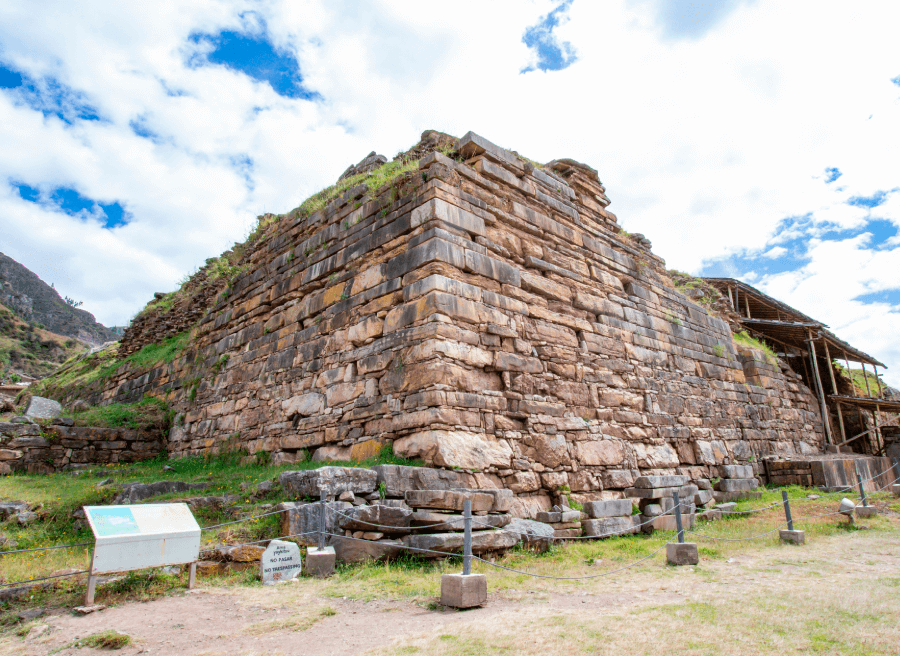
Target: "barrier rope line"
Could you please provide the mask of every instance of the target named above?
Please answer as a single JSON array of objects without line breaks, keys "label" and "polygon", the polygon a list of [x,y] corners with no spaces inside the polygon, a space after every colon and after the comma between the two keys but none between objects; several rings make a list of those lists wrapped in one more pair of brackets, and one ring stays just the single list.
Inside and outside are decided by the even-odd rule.
[{"label": "barrier rope line", "polygon": [[215,525],[205,527],[201,527],[201,531],[209,530],[239,523],[250,521],[264,517],[282,513],[287,511],[289,509],[282,509],[261,514]]},{"label": "barrier rope line", "polygon": [[211,549],[207,549],[199,551],[200,554],[212,552],[216,551],[220,548],[233,548],[250,545],[259,544],[265,542],[270,542],[273,540],[278,540],[304,536],[309,535],[318,535],[320,531],[310,531],[302,533],[263,539],[260,540],[232,545],[223,545],[219,547]]},{"label": "barrier rope line", "polygon": [[93,546],[93,543],[78,543],[80,544],[65,545],[61,545],[45,547],[35,548],[4,551],[0,551],[0,556],[11,554],[21,553],[50,550],[68,548],[73,548],[85,546]]},{"label": "barrier rope line", "polygon": [[81,571],[64,574],[54,575],[22,581],[0,584],[0,588],[7,587],[18,586],[18,585],[34,583],[47,580],[68,577],[88,573],[87,569]]}]

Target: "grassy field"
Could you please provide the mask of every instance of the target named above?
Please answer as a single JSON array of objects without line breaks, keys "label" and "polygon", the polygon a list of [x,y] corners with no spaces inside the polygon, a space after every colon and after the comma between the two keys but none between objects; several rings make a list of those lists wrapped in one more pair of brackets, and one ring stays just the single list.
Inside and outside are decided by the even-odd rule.
[{"label": "grassy field", "polygon": [[[881,514],[850,527],[842,516],[816,517],[835,511],[842,495],[807,498],[816,491],[792,486],[789,490],[796,526],[806,531],[808,544],[833,545],[822,563],[803,549],[779,543],[777,532],[749,541],[728,542],[769,532],[785,522],[781,507],[698,525],[686,538],[700,545],[701,565],[694,568],[665,567],[664,549],[625,572],[618,569],[656,552],[675,536],[670,532],[564,543],[541,555],[514,549],[492,564],[550,577],[589,577],[576,580],[537,578],[476,561],[472,570],[489,575],[491,596],[513,603],[504,624],[475,617],[452,632],[440,629],[407,635],[390,645],[371,650],[372,654],[539,654],[652,653],[664,645],[668,652],[697,654],[780,653],[788,646],[809,654],[883,654],[899,629],[890,619],[900,613],[900,579],[895,566],[884,570],[883,559],[895,553],[900,530],[900,499],[882,493],[873,498]],[[250,622],[239,633],[252,636],[307,631],[315,624],[327,625],[332,615],[344,613],[348,603],[362,609],[387,601],[411,604],[425,611],[439,611],[440,574],[459,571],[459,560],[428,561],[406,556],[394,562],[341,566],[329,581],[304,580],[302,586],[280,588],[272,608],[297,608],[292,614]],[[98,476],[112,474],[115,480],[160,480],[161,461],[127,469],[105,468],[89,476],[15,477],[0,478],[0,497],[41,502],[63,516],[78,504],[71,496],[109,494],[93,488]],[[97,602],[124,609],[133,603],[183,596],[187,575],[151,570],[132,573],[97,590]],[[242,466],[227,458],[173,463],[181,469],[164,477],[192,481],[207,478],[217,494],[240,492],[240,482],[270,479],[287,467]],[[554,600],[596,599],[626,584],[641,590],[683,591],[684,603],[653,603],[596,617],[576,612],[553,612]],[[29,598],[0,605],[0,642],[28,629],[15,615],[33,606],[61,611],[83,603],[84,580],[65,579]],[[30,556],[1,556],[4,576],[36,575],[64,567],[85,568],[88,551],[56,552]],[[204,589],[251,599],[271,597],[253,570],[200,580]],[[272,517],[205,534],[204,543],[239,542],[278,535],[278,522]],[[44,523],[49,528],[20,530],[22,540],[55,543],[89,536],[66,534],[60,519]],[[766,560],[728,588],[742,593],[713,594],[736,563],[747,563],[747,558]],[[760,508],[781,501],[781,490],[765,490],[761,500],[741,502],[738,509]],[[861,569],[883,569],[870,583],[854,588],[853,574]],[[863,540],[879,546],[861,560],[858,555]],[[197,513],[201,526],[225,518]],[[882,606],[870,609],[873,594]],[[314,612],[304,606],[318,599]],[[684,586],[688,570],[693,583]],[[255,503],[278,501],[278,496]],[[766,583],[773,575],[780,583]]]}]

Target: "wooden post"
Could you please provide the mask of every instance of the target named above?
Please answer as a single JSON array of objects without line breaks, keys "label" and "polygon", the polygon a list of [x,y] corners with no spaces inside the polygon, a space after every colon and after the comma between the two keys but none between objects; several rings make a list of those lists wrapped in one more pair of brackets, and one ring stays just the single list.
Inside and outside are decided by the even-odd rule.
[{"label": "wooden post", "polygon": [[871,398],[872,396],[868,380],[868,377],[864,362],[861,362],[862,369],[864,376],[865,385],[868,397]]},{"label": "wooden post", "polygon": [[877,414],[880,412],[880,408],[877,403],[873,412],[873,418],[875,431],[874,432],[876,439],[876,443],[877,449],[879,453],[883,453],[885,449],[884,444],[884,440],[879,427]]},{"label": "wooden post", "polygon": [[830,422],[830,417],[825,400],[824,391],[819,374],[814,344],[811,331],[808,330],[808,338],[807,343],[809,347],[810,351],[811,366],[815,380],[815,383],[818,393],[823,424],[826,436],[826,443],[830,445],[834,443],[831,433]]},{"label": "wooden post", "polygon": [[[838,397],[838,389],[836,385],[836,380],[834,374],[834,366],[829,349],[827,339],[823,339],[824,344],[834,395]],[[839,420],[839,426],[841,437],[841,443],[845,442],[846,438],[846,434],[843,420],[841,404],[839,401],[835,401],[837,411]],[[840,446],[837,447],[837,452],[840,453]]]},{"label": "wooden post", "polygon": [[882,386],[878,376],[877,370],[877,366],[873,364],[873,370],[874,372],[876,385],[878,389],[878,394],[879,398],[884,398]]},{"label": "wooden post", "polygon": [[94,553],[92,550],[91,563],[88,572],[88,577],[87,588],[85,598],[85,606],[94,606],[96,582],[96,578],[93,574],[93,569]]},{"label": "wooden post", "polygon": [[749,297],[745,292],[745,304],[747,316],[748,320],[749,319],[751,318],[749,302]]},{"label": "wooden post", "polygon": [[197,566],[197,562],[191,562],[189,570],[189,574],[188,589],[194,589],[196,577]]},{"label": "wooden post", "polygon": [[732,309],[736,309],[735,300],[732,291],[731,287],[729,285],[728,290],[728,297],[732,307]]}]

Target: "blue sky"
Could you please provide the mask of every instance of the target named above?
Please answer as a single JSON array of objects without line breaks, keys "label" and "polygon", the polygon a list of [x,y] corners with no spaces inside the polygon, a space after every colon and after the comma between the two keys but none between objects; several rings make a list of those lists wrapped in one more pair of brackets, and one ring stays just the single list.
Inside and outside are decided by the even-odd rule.
[{"label": "blue sky", "polygon": [[843,4],[829,1],[717,0],[506,0],[421,3],[325,1],[259,3],[247,0],[141,5],[92,0],[77,5],[51,0],[37,7],[5,2],[0,11],[0,247],[109,324],[125,323],[157,291],[170,291],[185,274],[245,237],[258,213],[290,210],[373,149],[389,156],[412,145],[423,130],[474,131],[540,161],[569,156],[598,168],[623,228],[645,234],[673,269],[742,278],[827,323],[841,336],[892,365],[888,378],[900,386],[900,259],[900,65],[894,34],[900,8],[888,2],[865,3],[848,15]]}]

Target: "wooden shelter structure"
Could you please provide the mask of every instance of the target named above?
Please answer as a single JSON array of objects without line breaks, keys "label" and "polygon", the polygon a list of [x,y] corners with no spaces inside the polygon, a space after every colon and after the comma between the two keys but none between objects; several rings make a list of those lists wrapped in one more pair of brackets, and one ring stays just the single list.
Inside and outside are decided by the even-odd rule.
[{"label": "wooden shelter structure", "polygon": [[[731,278],[704,278],[705,282],[716,288],[730,303],[735,312],[740,315],[741,325],[747,332],[771,345],[806,382],[819,398],[827,442],[836,451],[852,446],[865,452],[884,455],[886,448],[883,427],[886,413],[900,413],[900,399],[890,396],[878,377],[878,367],[887,368],[883,363],[839,338],[823,323],[810,317],[745,283]],[[858,363],[862,367],[865,393],[861,394],[853,380],[850,362]],[[842,361],[846,378],[833,366]],[[865,365],[871,365],[874,376],[872,382]],[[871,414],[872,428],[868,427],[867,414]],[[899,417],[893,417],[887,423],[896,424]],[[834,432],[833,423],[837,425],[838,435]]]}]

